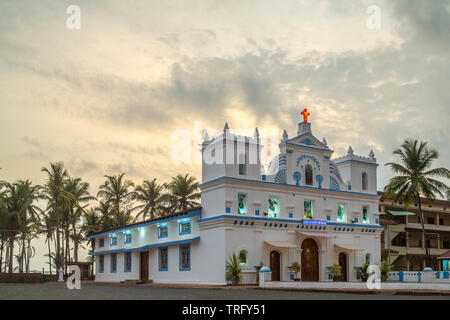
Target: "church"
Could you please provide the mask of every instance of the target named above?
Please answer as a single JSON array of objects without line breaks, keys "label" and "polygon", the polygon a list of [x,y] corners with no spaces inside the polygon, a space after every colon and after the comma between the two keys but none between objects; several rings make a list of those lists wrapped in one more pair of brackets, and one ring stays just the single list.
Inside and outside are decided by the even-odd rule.
[{"label": "church", "polygon": [[333,153],[325,139],[320,140],[313,135],[311,124],[308,120],[309,113],[306,108],[302,113],[303,121],[299,123],[296,135],[290,139],[285,129],[279,144],[279,153],[264,173],[261,168],[261,143],[258,129],[252,137],[234,135],[226,124],[222,134],[210,139],[206,132],[202,146],[202,160],[201,207],[91,235],[95,245],[96,281],[150,280],[156,283],[189,283],[226,285],[226,260],[234,253],[242,260],[243,283],[256,283],[257,266],[264,265],[271,269],[272,281],[293,281],[295,276],[290,265],[297,261],[302,267],[299,276],[303,281],[333,281],[329,269],[334,264],[339,264],[342,269],[341,281],[359,281],[357,269],[367,262],[378,265],[381,255],[380,238],[383,228],[379,223],[376,171],[378,166],[373,151],[367,156],[356,156],[350,146],[345,156],[332,158]]}]

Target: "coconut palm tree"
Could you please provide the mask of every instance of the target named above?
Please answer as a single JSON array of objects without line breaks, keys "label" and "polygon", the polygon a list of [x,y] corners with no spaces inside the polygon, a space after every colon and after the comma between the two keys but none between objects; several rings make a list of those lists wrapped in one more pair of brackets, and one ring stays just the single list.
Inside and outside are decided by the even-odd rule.
[{"label": "coconut palm tree", "polygon": [[14,249],[15,240],[19,241],[20,248],[20,252],[17,256],[17,260],[19,263],[18,269],[22,273],[27,255],[26,249],[31,247],[30,243],[37,233],[36,224],[39,220],[39,215],[40,209],[34,204],[40,197],[38,186],[33,186],[30,180],[24,181],[20,180],[12,184],[8,183],[4,183],[6,190],[6,209],[9,215],[7,229],[9,248],[9,268],[8,272],[12,273],[14,269],[13,265]]},{"label": "coconut palm tree", "polygon": [[62,226],[61,222],[63,215],[63,208],[68,206],[71,196],[64,188],[66,180],[69,176],[62,162],[57,162],[55,163],[51,163],[49,168],[42,167],[41,171],[47,174],[47,180],[43,188],[44,199],[47,200],[47,207],[46,211],[50,211],[51,215],[55,217],[55,227],[56,237],[55,241],[56,251],[55,257],[57,257],[56,266],[58,271],[64,262],[59,260],[63,255],[61,248],[61,230]]},{"label": "coconut palm tree", "polygon": [[[97,210],[93,209],[95,208],[90,208],[89,210],[84,213],[83,219],[83,223],[81,227],[81,232],[85,240],[90,235],[97,232],[100,232],[102,229],[101,222],[102,224],[102,218],[97,214]],[[95,248],[95,239],[90,239],[92,240],[87,240],[90,242],[91,246],[91,251],[93,252]],[[93,273],[94,267],[94,259],[91,260],[92,265],[91,270]]]},{"label": "coconut palm tree", "polygon": [[173,212],[180,211],[184,211],[190,208],[195,207],[201,205],[196,200],[200,200],[200,192],[198,192],[198,183],[194,177],[187,174],[183,176],[179,174],[174,177],[173,176],[171,182],[167,186],[168,192],[169,190],[168,200],[170,204],[170,211]]},{"label": "coconut palm tree", "polygon": [[109,176],[110,175],[105,175],[106,180],[104,184],[100,186],[97,196],[102,198],[106,205],[111,206],[112,212],[114,215],[118,216],[121,211],[125,212],[126,214],[130,214],[131,209],[128,207],[133,196],[133,191],[129,191],[134,185],[132,181],[124,179],[125,172],[121,174]]},{"label": "coconut palm tree", "polygon": [[148,215],[151,218],[163,214],[166,208],[164,206],[165,198],[163,193],[164,185],[157,185],[156,178],[152,180],[144,180],[142,184],[135,187],[135,191],[132,199],[140,202],[140,204],[133,208],[138,211],[135,217],[135,221],[142,216],[143,219],[145,220]]},{"label": "coconut palm tree", "polygon": [[[72,239],[74,243],[74,261],[78,263],[78,257],[79,243],[81,239],[79,227],[78,226],[84,210],[84,206],[86,206],[88,202],[96,199],[90,195],[88,190],[90,185],[86,182],[82,182],[82,178],[69,178],[65,181],[64,190],[71,195],[70,201],[68,203],[68,207],[66,208],[67,218],[65,226],[66,228],[66,251],[69,256],[70,251],[69,248],[69,239]],[[70,235],[70,228],[72,233]]]},{"label": "coconut palm tree", "polygon": [[449,192],[450,188],[443,182],[436,180],[436,178],[450,178],[450,171],[445,168],[432,168],[433,161],[437,159],[439,155],[437,151],[428,147],[426,142],[421,142],[409,139],[404,141],[400,148],[397,149],[392,153],[400,157],[400,163],[395,163],[391,162],[386,164],[397,175],[390,179],[385,188],[388,197],[392,197],[395,202],[403,202],[407,209],[412,203],[417,203],[419,212],[426,252],[427,266],[431,267],[429,248],[424,225],[424,218],[421,197],[425,197],[430,203],[438,196],[444,199],[444,195]]}]

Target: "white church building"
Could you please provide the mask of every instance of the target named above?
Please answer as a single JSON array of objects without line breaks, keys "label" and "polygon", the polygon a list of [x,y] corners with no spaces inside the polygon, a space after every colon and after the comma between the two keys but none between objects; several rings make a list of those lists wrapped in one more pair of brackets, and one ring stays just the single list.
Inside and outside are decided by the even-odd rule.
[{"label": "white church building", "polygon": [[226,260],[234,253],[242,258],[243,283],[256,283],[256,267],[261,264],[272,269],[272,281],[291,281],[295,278],[290,265],[297,260],[302,266],[300,274],[302,281],[333,281],[328,269],[335,263],[342,267],[342,281],[358,281],[357,269],[367,261],[378,265],[381,255],[381,228],[379,220],[376,173],[377,164],[372,150],[368,157],[355,155],[350,146],[345,156],[332,159],[332,152],[325,139],[321,141],[313,135],[306,108],[303,113],[304,121],[298,124],[296,137],[290,138],[285,130],[279,145],[279,155],[273,159],[266,173],[261,173],[261,145],[258,129],[252,137],[245,137],[232,134],[226,124],[222,134],[210,140],[206,133],[202,146],[203,157],[201,191],[201,207],[178,213],[91,235],[95,242],[96,281],[151,280],[156,283],[226,284]]}]

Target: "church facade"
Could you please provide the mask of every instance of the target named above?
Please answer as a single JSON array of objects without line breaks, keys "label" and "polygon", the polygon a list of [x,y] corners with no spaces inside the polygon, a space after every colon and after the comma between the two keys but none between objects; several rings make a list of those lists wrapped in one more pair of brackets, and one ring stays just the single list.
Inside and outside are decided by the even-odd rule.
[{"label": "church facade", "polygon": [[222,134],[211,139],[205,134],[202,146],[202,158],[201,207],[167,217],[152,220],[90,236],[96,243],[96,281],[116,281],[144,279],[162,283],[185,283],[226,284],[226,260],[234,253],[242,259],[243,283],[255,283],[257,266],[263,265],[271,268],[273,281],[292,281],[295,276],[290,266],[297,261],[302,267],[299,277],[304,281],[332,281],[329,269],[334,264],[339,264],[342,269],[341,281],[358,281],[357,269],[367,261],[373,264],[380,263],[381,247],[380,235],[383,228],[379,223],[378,201],[376,176],[377,164],[373,152],[366,156],[356,156],[350,146],[345,156],[332,159],[333,150],[329,148],[325,139],[319,140],[313,135],[306,108],[303,121],[299,123],[297,134],[291,139],[285,130],[279,145],[279,153],[272,161],[266,172],[261,171],[261,143],[257,128],[252,137],[233,135],[226,124]]}]

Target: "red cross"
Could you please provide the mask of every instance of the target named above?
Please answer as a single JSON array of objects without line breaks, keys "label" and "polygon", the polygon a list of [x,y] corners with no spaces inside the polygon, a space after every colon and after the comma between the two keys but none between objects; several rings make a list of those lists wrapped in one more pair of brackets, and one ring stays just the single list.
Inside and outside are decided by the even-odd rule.
[{"label": "red cross", "polygon": [[311,114],[307,111],[306,107],[301,114],[302,114],[304,118],[304,122],[307,123],[308,121],[308,116]]}]

